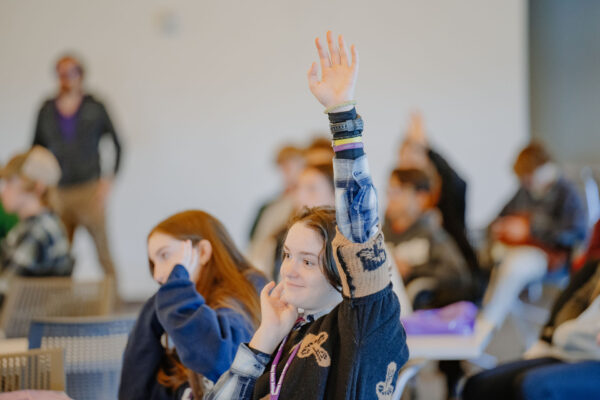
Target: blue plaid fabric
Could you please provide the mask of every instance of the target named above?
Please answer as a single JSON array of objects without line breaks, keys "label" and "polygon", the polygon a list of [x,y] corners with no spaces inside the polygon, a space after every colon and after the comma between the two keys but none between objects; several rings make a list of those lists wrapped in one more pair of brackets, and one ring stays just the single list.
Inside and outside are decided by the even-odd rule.
[{"label": "blue plaid fabric", "polygon": [[378,232],[378,225],[379,221],[377,193],[372,181],[366,155],[356,159],[343,159],[335,158],[333,162],[335,182],[336,208],[336,215],[338,228],[345,237],[355,243],[364,243]]}]

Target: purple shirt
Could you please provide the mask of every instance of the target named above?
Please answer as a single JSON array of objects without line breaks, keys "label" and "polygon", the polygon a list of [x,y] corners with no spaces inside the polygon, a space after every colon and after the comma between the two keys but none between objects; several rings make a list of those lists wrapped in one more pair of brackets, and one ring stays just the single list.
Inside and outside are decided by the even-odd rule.
[{"label": "purple shirt", "polygon": [[70,116],[63,116],[55,105],[57,120],[59,127],[61,133],[66,142],[70,142],[75,139],[76,131],[77,116],[79,110]]}]

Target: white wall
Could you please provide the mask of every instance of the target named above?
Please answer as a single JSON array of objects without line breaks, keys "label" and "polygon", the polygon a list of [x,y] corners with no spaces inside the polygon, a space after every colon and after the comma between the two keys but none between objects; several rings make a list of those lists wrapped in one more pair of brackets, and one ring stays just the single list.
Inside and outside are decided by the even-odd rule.
[{"label": "white wall", "polygon": [[[433,141],[469,181],[469,222],[480,227],[495,213],[512,188],[510,165],[514,152],[527,139],[525,3],[520,0],[351,1],[311,0],[296,2],[269,0],[239,1],[152,1],[4,0],[0,4],[0,160],[30,143],[35,115],[42,99],[54,91],[53,62],[60,53],[72,49],[83,55],[87,65],[89,88],[106,102],[124,141],[125,149],[122,172],[117,181],[110,208],[111,239],[125,298],[144,297],[155,289],[147,271],[145,236],[153,224],[175,211],[190,207],[206,209],[220,217],[242,246],[254,208],[277,188],[277,178],[271,163],[274,148],[283,141],[307,141],[312,132],[327,129],[327,119],[307,88],[305,72],[316,57],[312,39],[330,29],[342,33],[360,49],[361,63],[357,93],[359,111],[366,120],[366,140],[373,173],[381,192],[409,111],[415,107],[423,109]],[[77,238],[78,277],[94,276],[98,271],[87,237],[81,233]]]}]

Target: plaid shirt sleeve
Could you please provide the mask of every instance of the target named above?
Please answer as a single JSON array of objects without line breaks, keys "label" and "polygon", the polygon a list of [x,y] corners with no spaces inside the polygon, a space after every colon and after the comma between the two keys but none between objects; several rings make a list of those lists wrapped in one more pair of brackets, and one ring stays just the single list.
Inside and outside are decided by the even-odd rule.
[{"label": "plaid shirt sleeve", "polygon": [[246,344],[242,343],[239,347],[233,362],[229,370],[223,374],[211,390],[203,395],[203,400],[228,400],[232,399],[243,400],[248,400],[252,399],[255,382],[261,376],[270,360],[269,355],[254,353]]},{"label": "plaid shirt sleeve", "polygon": [[11,230],[3,243],[3,268],[17,271],[29,269],[37,261],[39,250],[39,246],[41,239],[36,230],[32,230],[27,222],[23,221]]},{"label": "plaid shirt sleeve", "polygon": [[336,215],[338,228],[345,237],[355,243],[364,243],[375,235],[378,231],[378,200],[376,190],[373,184],[366,154],[356,159],[334,158],[334,165],[336,209]]},{"label": "plaid shirt sleeve", "polygon": [[73,261],[69,253],[69,243],[58,217],[53,214],[44,213],[38,216],[22,221],[10,231],[3,244],[3,269],[13,269],[17,274],[32,276],[68,275],[72,269]]},{"label": "plaid shirt sleeve", "polygon": [[[374,236],[378,231],[378,203],[377,194],[370,175],[367,157],[362,146],[354,149],[338,149],[333,162],[335,186],[336,214],[338,229],[347,239],[355,243],[364,243]],[[352,110],[328,114],[331,125],[335,151],[335,140],[362,137],[362,124],[351,124],[347,130],[340,131],[339,124],[348,120],[363,121],[354,108]],[[335,124],[339,128],[334,129]]]}]

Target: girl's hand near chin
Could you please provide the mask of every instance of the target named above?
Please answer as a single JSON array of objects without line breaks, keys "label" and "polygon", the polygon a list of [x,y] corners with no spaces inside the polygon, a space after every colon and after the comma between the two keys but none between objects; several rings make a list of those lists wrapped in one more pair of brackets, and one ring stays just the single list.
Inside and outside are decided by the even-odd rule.
[{"label": "girl's hand near chin", "polygon": [[267,354],[273,353],[277,346],[292,329],[298,316],[298,312],[295,306],[288,304],[282,299],[283,287],[283,282],[279,283],[276,287],[274,282],[270,282],[263,289],[260,296],[261,304],[261,323],[254,336],[249,344],[251,348],[255,349]]}]

